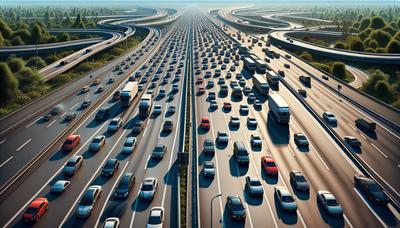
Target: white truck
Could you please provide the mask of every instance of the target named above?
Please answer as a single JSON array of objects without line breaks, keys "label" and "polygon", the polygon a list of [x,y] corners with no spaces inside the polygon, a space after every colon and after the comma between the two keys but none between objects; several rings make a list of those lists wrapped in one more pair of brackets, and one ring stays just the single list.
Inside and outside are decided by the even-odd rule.
[{"label": "white truck", "polygon": [[278,86],[279,84],[279,76],[273,71],[267,69],[265,72],[266,73],[266,77],[268,81],[270,86]]},{"label": "white truck", "polygon": [[120,100],[122,104],[123,107],[128,107],[131,105],[133,98],[137,95],[138,91],[138,83],[135,81],[129,81],[122,90],[120,96]]},{"label": "white truck", "polygon": [[289,107],[285,100],[278,94],[270,94],[269,97],[268,101],[268,105],[270,110],[270,112],[276,121],[280,124],[288,124],[290,120],[290,115],[291,115]]},{"label": "white truck", "polygon": [[150,113],[152,105],[152,95],[150,94],[144,94],[141,99],[139,105],[139,115],[142,117],[147,117]]},{"label": "white truck", "polygon": [[256,74],[255,73],[252,77],[252,82],[254,87],[258,92],[259,94],[264,95],[268,95],[269,89],[269,85],[264,75]]}]

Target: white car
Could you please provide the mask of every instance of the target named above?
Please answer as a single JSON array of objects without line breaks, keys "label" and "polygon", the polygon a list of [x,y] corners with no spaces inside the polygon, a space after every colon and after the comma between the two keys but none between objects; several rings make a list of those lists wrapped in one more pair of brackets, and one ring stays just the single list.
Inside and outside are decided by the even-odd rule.
[{"label": "white car", "polygon": [[324,112],[323,114],[323,118],[329,123],[333,124],[337,124],[337,120],[333,113],[329,112]]},{"label": "white car", "polygon": [[140,189],[140,198],[144,200],[151,200],[153,199],[156,192],[158,186],[158,182],[156,178],[149,177],[151,178],[146,178],[143,182]]},{"label": "white car", "polygon": [[119,128],[122,127],[122,119],[120,118],[115,118],[111,120],[108,126],[108,131],[113,132],[118,131]]},{"label": "white car", "polygon": [[297,209],[297,205],[295,200],[292,196],[291,194],[286,187],[282,186],[277,186],[273,189],[275,189],[275,193],[281,208],[287,211],[296,211]]},{"label": "white car", "polygon": [[162,207],[153,207],[150,212],[146,226],[146,228],[161,228],[163,227],[164,215],[164,208]]},{"label": "white car", "polygon": [[328,191],[318,191],[317,194],[317,200],[320,205],[331,215],[336,216],[342,216],[343,214],[343,210],[339,203],[337,201],[334,195],[332,194]]},{"label": "white car", "polygon": [[64,180],[58,180],[51,188],[51,192],[54,193],[58,194],[64,192],[66,188],[70,185],[70,181]]},{"label": "white car", "polygon": [[111,218],[107,218],[104,223],[103,228],[119,228],[120,224],[120,222],[119,218],[115,217],[109,217]]}]

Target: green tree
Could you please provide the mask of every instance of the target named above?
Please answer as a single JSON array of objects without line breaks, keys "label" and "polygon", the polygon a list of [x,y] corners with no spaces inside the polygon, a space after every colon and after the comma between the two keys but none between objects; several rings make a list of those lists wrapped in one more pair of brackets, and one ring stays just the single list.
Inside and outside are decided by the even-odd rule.
[{"label": "green tree", "polygon": [[0,63],[0,103],[4,104],[10,101],[18,91],[18,81],[13,75],[11,71],[6,63]]},{"label": "green tree", "polygon": [[14,36],[20,36],[21,38],[24,42],[25,43],[30,43],[32,39],[30,31],[26,29],[21,29],[14,33]]},{"label": "green tree", "polygon": [[365,18],[360,21],[359,31],[363,31],[369,27],[371,22],[370,18]]},{"label": "green tree", "polygon": [[341,62],[334,62],[331,67],[331,71],[332,75],[333,75],[338,78],[340,79],[344,79],[346,75],[346,73],[345,64]]},{"label": "green tree", "polygon": [[392,39],[394,40],[391,40],[388,44],[386,48],[388,53],[400,53],[400,42],[398,40]]},{"label": "green tree", "polygon": [[4,38],[1,32],[0,33],[0,46],[3,46],[4,44]]},{"label": "green tree", "polygon": [[367,81],[363,83],[362,90],[370,94],[374,94],[375,90],[375,85],[376,85],[378,81],[387,81],[389,77],[390,76],[386,74],[380,70],[375,70],[374,73],[373,71]]},{"label": "green tree", "polygon": [[38,43],[39,44],[42,42],[43,38],[42,28],[37,24],[35,24],[32,29],[32,43],[34,44]]},{"label": "green tree", "polygon": [[25,44],[23,40],[22,40],[20,36],[14,36],[14,38],[12,40],[12,44],[17,46],[18,45],[24,45]]},{"label": "green tree", "polygon": [[23,68],[24,68],[24,61],[20,58],[12,57],[14,58],[9,58],[7,62],[8,65],[10,69],[13,73],[15,73],[19,71]]},{"label": "green tree", "polygon": [[386,32],[387,32],[393,36],[394,35],[395,35],[398,30],[394,28],[391,26],[385,26],[382,30]]},{"label": "green tree", "polygon": [[38,85],[40,85],[42,81],[40,75],[36,72],[29,68],[26,67],[24,68],[16,74],[16,78],[17,78],[19,82],[19,89],[25,92],[32,91],[36,89]]},{"label": "green tree", "polygon": [[70,39],[70,37],[68,33],[64,32],[59,35],[59,40],[62,41],[69,41]]},{"label": "green tree", "polygon": [[311,62],[313,59],[311,54],[304,52],[306,53],[301,54],[299,57],[308,62]]},{"label": "green tree", "polygon": [[334,48],[343,49],[347,49],[347,45],[345,43],[338,41],[340,42],[337,42],[334,46]]},{"label": "green tree", "polygon": [[386,47],[387,43],[391,40],[391,35],[387,32],[380,30],[376,30],[372,32],[369,37],[377,41],[379,45],[379,47]]},{"label": "green tree", "polygon": [[40,57],[32,56],[34,57],[31,57],[27,60],[26,65],[28,67],[35,68],[39,69],[44,67],[46,66],[46,62]]},{"label": "green tree", "polygon": [[371,19],[370,28],[375,29],[380,29],[385,27],[386,25],[386,24],[383,18],[379,16],[375,16]]},{"label": "green tree", "polygon": [[13,32],[9,26],[5,21],[0,19],[0,32],[2,33],[3,37],[7,39],[11,39],[13,34]]},{"label": "green tree", "polygon": [[379,97],[385,101],[392,101],[394,96],[392,89],[388,82],[384,80],[381,80],[377,82],[374,89],[375,89],[375,94],[378,98]]},{"label": "green tree", "polygon": [[357,40],[352,40],[350,43],[350,50],[356,51],[363,52],[365,48],[363,42],[359,39]]}]

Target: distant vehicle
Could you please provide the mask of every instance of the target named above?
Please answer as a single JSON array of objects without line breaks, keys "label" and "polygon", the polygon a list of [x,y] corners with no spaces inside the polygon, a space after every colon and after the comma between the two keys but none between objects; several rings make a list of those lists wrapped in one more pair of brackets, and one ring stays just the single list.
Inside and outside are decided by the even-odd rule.
[{"label": "distant vehicle", "polygon": [[310,187],[307,180],[303,174],[299,171],[295,171],[295,170],[290,172],[290,181],[293,185],[296,190],[303,191],[307,191],[311,188]]},{"label": "distant vehicle", "polygon": [[361,147],[361,142],[356,138],[352,136],[344,136],[344,139],[347,144],[351,147]]},{"label": "distant vehicle", "polygon": [[264,95],[268,95],[269,89],[269,85],[267,80],[265,76],[258,74],[254,74],[252,77],[252,82],[254,87],[257,91],[259,94]]},{"label": "distant vehicle", "polygon": [[298,92],[301,96],[306,97],[307,97],[307,91],[303,89],[298,89]]},{"label": "distant vehicle", "polygon": [[114,197],[117,199],[127,199],[129,196],[129,194],[135,183],[135,175],[132,173],[124,173],[126,174],[122,177],[117,186],[114,193]]},{"label": "distant vehicle", "polygon": [[115,132],[119,130],[122,126],[122,118],[118,117],[119,118],[115,118],[111,120],[108,126],[107,130],[110,132]]},{"label": "distant vehicle", "polygon": [[278,70],[278,74],[283,77],[285,77],[285,71],[281,70]]},{"label": "distant vehicle", "polygon": [[152,96],[149,94],[144,94],[141,99],[139,105],[139,113],[141,117],[147,117],[150,113],[150,112],[152,105]]},{"label": "distant vehicle", "polygon": [[278,86],[279,84],[279,77],[275,72],[270,70],[267,70],[265,71],[267,80],[270,86]]},{"label": "distant vehicle", "polygon": [[245,104],[241,104],[239,110],[240,113],[244,115],[248,115],[249,111],[249,109],[247,105]]},{"label": "distant vehicle", "polygon": [[41,217],[42,217],[48,209],[49,202],[48,202],[47,198],[37,198],[32,202],[30,204],[23,214],[22,219],[25,223],[38,222],[40,218]]},{"label": "distant vehicle", "polygon": [[120,99],[123,107],[129,107],[132,103],[134,96],[135,98],[138,92],[138,83],[134,81],[129,81],[122,90],[120,95]]},{"label": "distant vehicle", "polygon": [[322,75],[322,78],[325,80],[329,80],[329,77],[325,75]]},{"label": "distant vehicle", "polygon": [[259,73],[264,74],[267,69],[267,67],[266,63],[259,59],[255,59],[254,61],[256,65],[256,72]]},{"label": "distant vehicle", "polygon": [[204,141],[203,150],[205,154],[209,154],[213,155],[215,152],[215,146],[213,141],[209,139],[207,139]]},{"label": "distant vehicle", "polygon": [[211,124],[209,118],[205,117],[204,116],[201,120],[201,122],[200,126],[202,129],[209,130]]},{"label": "distant vehicle", "polygon": [[217,136],[217,142],[223,144],[227,144],[229,139],[228,135],[227,133],[218,131]]},{"label": "distant vehicle", "polygon": [[233,150],[233,154],[236,161],[239,165],[244,164],[246,165],[249,164],[249,154],[243,142],[241,141],[235,141],[234,143]]},{"label": "distant vehicle", "polygon": [[153,115],[155,115],[156,116],[161,114],[162,112],[162,107],[159,105],[155,105],[154,109],[153,110]]},{"label": "distant vehicle", "polygon": [[162,159],[167,150],[167,149],[166,145],[162,144],[157,144],[153,150],[151,155],[153,159]]},{"label": "distant vehicle", "polygon": [[318,191],[317,194],[317,201],[322,207],[324,209],[331,215],[334,216],[342,216],[343,214],[343,210],[339,203],[337,201],[334,195],[327,191]]},{"label": "distant vehicle", "polygon": [[66,164],[64,166],[63,171],[63,175],[67,176],[71,176],[75,174],[82,165],[83,163],[83,157],[79,155],[75,155],[71,157],[70,157]]},{"label": "distant vehicle", "polygon": [[232,97],[234,97],[238,99],[242,99],[243,97],[242,91],[240,87],[238,86],[234,86],[232,89],[232,94],[231,92]]},{"label": "distant vehicle", "polygon": [[372,179],[364,176],[365,175],[360,174],[356,174],[354,177],[354,182],[356,187],[370,200],[379,205],[385,205],[389,203],[389,199],[378,184]]},{"label": "distant vehicle", "polygon": [[99,135],[101,136],[96,136],[92,141],[89,146],[89,151],[93,152],[97,152],[100,151],[105,144],[106,140],[106,137],[103,135]]},{"label": "distant vehicle", "polygon": [[99,85],[101,83],[100,79],[95,79],[97,80],[94,80],[92,84],[95,85]]},{"label": "distant vehicle", "polygon": [[64,60],[62,61],[60,61],[59,64],[60,66],[64,66],[64,65],[68,64],[68,61]]},{"label": "distant vehicle", "polygon": [[108,177],[108,176],[112,176],[119,167],[119,161],[117,159],[111,158],[113,159],[108,159],[105,165],[103,166],[102,171],[102,175]]},{"label": "distant vehicle", "polygon": [[272,156],[268,155],[261,157],[261,163],[264,170],[267,175],[271,175],[276,176],[278,175],[278,169]]},{"label": "distant vehicle", "polygon": [[289,69],[290,68],[290,64],[286,63],[285,62],[284,67]]},{"label": "distant vehicle", "polygon": [[244,67],[250,71],[255,71],[256,69],[256,64],[250,57],[246,57],[243,59],[244,65]]},{"label": "distant vehicle", "polygon": [[238,128],[240,125],[240,121],[239,117],[235,116],[231,116],[230,119],[229,125],[233,127]]},{"label": "distant vehicle", "polygon": [[99,93],[104,91],[105,87],[104,86],[100,84],[97,89],[98,94]]},{"label": "distant vehicle", "polygon": [[162,207],[155,207],[151,208],[149,216],[147,221],[146,228],[161,228],[163,227],[164,217],[164,208]]},{"label": "distant vehicle", "polygon": [[329,123],[333,124],[337,124],[337,120],[333,113],[329,112],[323,112],[323,115],[322,115],[325,120]]},{"label": "distant vehicle", "polygon": [[297,211],[297,205],[295,200],[287,188],[283,186],[275,186],[274,188],[276,197],[277,197],[279,204],[280,207],[285,210],[290,212]]},{"label": "distant vehicle", "polygon": [[125,141],[124,145],[123,146],[122,153],[127,154],[131,154],[135,148],[136,144],[136,138],[134,137],[128,137]]},{"label": "distant vehicle", "polygon": [[81,88],[81,92],[82,94],[87,92],[91,90],[90,89],[89,86],[85,86]]},{"label": "distant vehicle", "polygon": [[245,220],[246,218],[246,210],[240,197],[241,196],[234,195],[230,195],[232,196],[228,196],[226,201],[226,205],[230,218],[234,220]]},{"label": "distant vehicle", "polygon": [[232,106],[233,105],[229,102],[224,102],[223,105],[224,110],[231,110]]},{"label": "distant vehicle", "polygon": [[298,77],[300,78],[299,79],[305,86],[310,87],[311,87],[311,78],[310,76],[306,76],[302,75]]},{"label": "distant vehicle", "polygon": [[98,185],[93,185],[88,188],[85,193],[80,200],[78,206],[76,210],[76,216],[79,218],[86,218],[90,216],[95,205],[102,192],[102,187]]},{"label": "distant vehicle", "polygon": [[139,192],[140,199],[145,200],[151,200],[153,199],[157,189],[158,185],[158,183],[157,178],[149,177],[144,180],[140,188],[140,194]]},{"label": "distant vehicle", "polygon": [[215,166],[213,162],[211,161],[205,161],[203,164],[203,173],[205,177],[214,177],[215,173]]},{"label": "distant vehicle", "polygon": [[143,130],[144,126],[144,125],[143,121],[139,120],[137,122],[136,120],[133,124],[132,131],[133,134],[138,134]]},{"label": "distant vehicle", "polygon": [[261,182],[258,177],[254,176],[246,176],[246,188],[252,197],[253,196],[262,196],[264,192],[263,186],[262,186]]},{"label": "distant vehicle", "polygon": [[285,100],[278,94],[271,94],[269,95],[268,104],[269,108],[272,115],[278,123],[283,124],[288,124],[290,120],[290,115],[291,115],[289,107]]},{"label": "distant vehicle", "polygon": [[257,120],[253,117],[248,117],[247,120],[247,125],[251,127],[257,127]]},{"label": "distant vehicle", "polygon": [[82,108],[87,108],[89,105],[90,107],[91,101],[90,99],[86,99],[82,102],[81,107]]},{"label": "distant vehicle", "polygon": [[162,130],[165,132],[171,132],[173,129],[174,125],[172,120],[168,119],[166,119],[163,124],[163,126]]},{"label": "distant vehicle", "polygon": [[116,80],[115,79],[114,77],[110,77],[108,81],[108,83],[112,83]]},{"label": "distant vehicle", "polygon": [[294,133],[294,141],[297,146],[302,147],[300,146],[307,147],[309,146],[309,142],[307,138],[304,134],[300,133]]},{"label": "distant vehicle", "polygon": [[365,130],[369,132],[374,132],[376,128],[376,123],[372,122],[369,122],[364,119],[360,118],[359,118],[355,120],[355,125],[359,128],[363,130]]},{"label": "distant vehicle", "polygon": [[80,136],[79,134],[72,134],[67,137],[67,138],[64,142],[62,146],[62,150],[65,152],[68,152],[74,149],[80,142],[81,137]]},{"label": "distant vehicle", "polygon": [[260,148],[262,147],[262,140],[260,136],[253,134],[252,133],[250,140],[250,142],[253,147]]},{"label": "distant vehicle", "polygon": [[64,192],[68,187],[70,185],[70,181],[64,180],[59,180],[53,185],[52,186],[50,191],[55,194],[60,194]]}]

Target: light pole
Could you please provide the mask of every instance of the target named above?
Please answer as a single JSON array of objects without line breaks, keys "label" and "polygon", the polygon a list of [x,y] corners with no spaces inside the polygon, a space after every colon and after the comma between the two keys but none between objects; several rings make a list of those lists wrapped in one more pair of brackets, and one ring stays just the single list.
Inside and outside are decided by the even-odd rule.
[{"label": "light pole", "polygon": [[212,210],[213,212],[213,208],[212,204],[214,199],[219,197],[222,196],[222,193],[220,193],[212,197],[211,202],[211,211],[210,209],[211,213],[210,215],[211,219],[211,222],[210,227],[212,228],[213,226],[213,214]]}]

